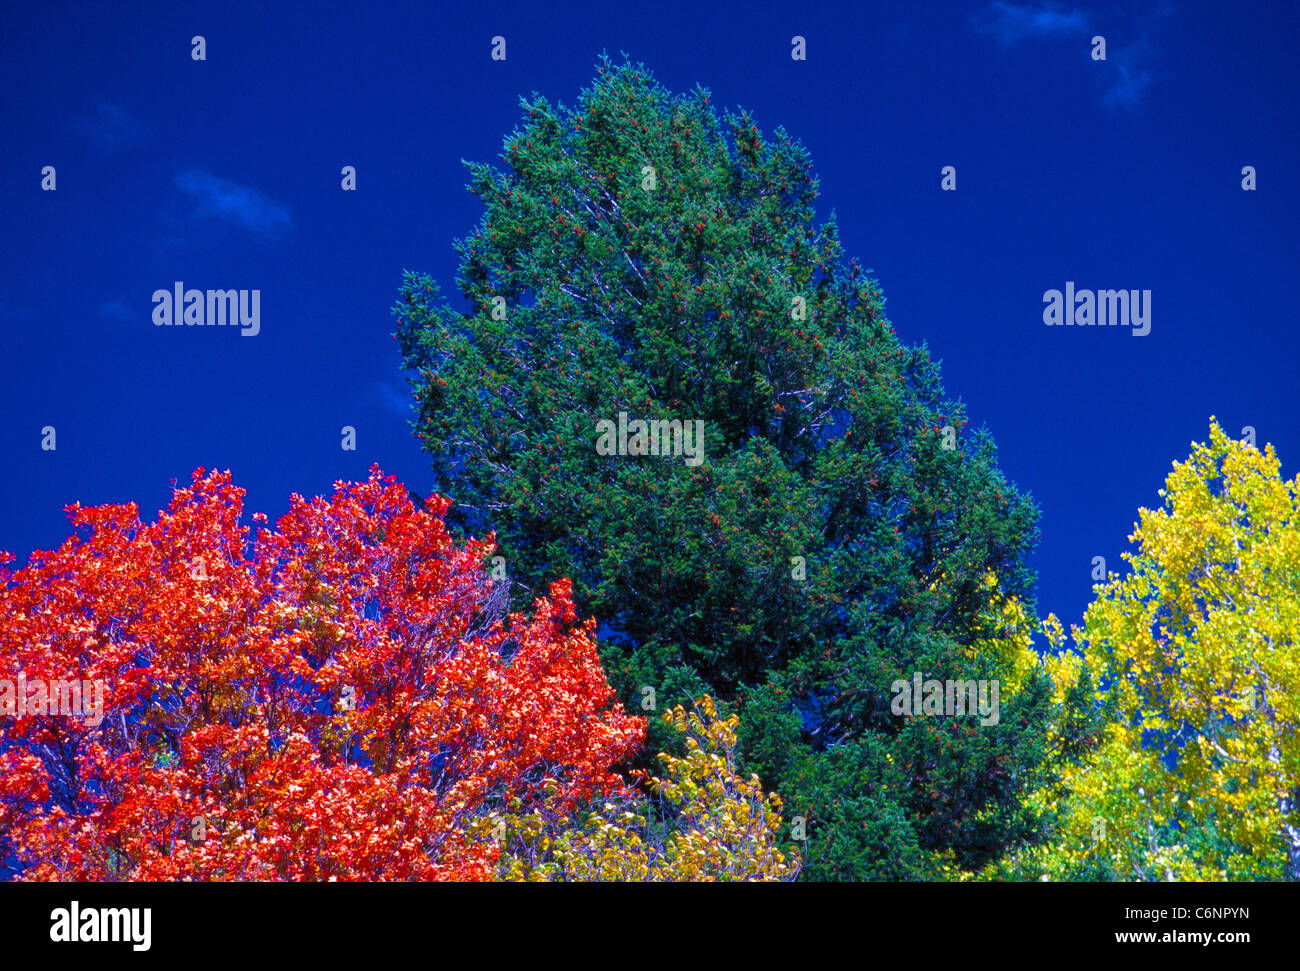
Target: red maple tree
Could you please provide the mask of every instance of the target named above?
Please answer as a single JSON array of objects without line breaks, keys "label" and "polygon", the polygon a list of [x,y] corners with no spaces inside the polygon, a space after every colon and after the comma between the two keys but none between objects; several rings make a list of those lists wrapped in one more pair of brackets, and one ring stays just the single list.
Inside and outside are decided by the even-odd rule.
[{"label": "red maple tree", "polygon": [[455,545],[443,525],[449,501],[437,496],[418,509],[402,486],[373,467],[366,483],[337,484],[330,498],[292,497],[288,514],[252,539],[240,523],[244,493],[226,473],[198,471],[153,523],[141,523],[136,504],[67,508],[77,534],[14,572],[0,564],[0,679],[95,681],[104,686],[103,720],[46,713],[0,715],[0,866],[38,880],[185,879],[321,880],[490,879],[497,854],[495,814],[537,810],[559,821],[584,801],[623,788],[612,767],[639,750],[645,723],[619,709],[596,654],[593,621],[578,625],[567,579],[554,583],[531,615],[504,615],[504,590],[482,568],[492,539]]}]

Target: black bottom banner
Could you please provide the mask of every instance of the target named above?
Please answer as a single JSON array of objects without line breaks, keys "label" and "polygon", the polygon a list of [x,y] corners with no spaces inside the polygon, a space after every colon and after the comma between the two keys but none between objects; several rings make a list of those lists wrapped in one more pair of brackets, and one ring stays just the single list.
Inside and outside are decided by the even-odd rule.
[{"label": "black bottom banner", "polygon": [[458,942],[457,959],[476,952],[498,960],[516,950],[520,958],[571,946],[582,937],[607,954],[682,947],[731,955],[778,945],[816,952],[875,946],[951,960],[957,954],[1062,953],[1121,952],[1128,949],[1197,948],[1217,954],[1262,944],[1278,948],[1293,937],[1282,921],[1296,910],[1295,891],[1276,884],[805,884],[737,887],[637,885],[545,887],[455,884],[0,884],[0,923],[8,956],[49,949],[79,960],[102,955],[132,963],[206,956],[213,958],[371,958],[428,941]]}]

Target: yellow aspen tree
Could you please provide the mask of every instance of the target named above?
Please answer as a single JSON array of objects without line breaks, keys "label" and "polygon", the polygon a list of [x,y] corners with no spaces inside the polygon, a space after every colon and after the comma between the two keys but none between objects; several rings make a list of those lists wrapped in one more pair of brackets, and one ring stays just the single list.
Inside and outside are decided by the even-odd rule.
[{"label": "yellow aspen tree", "polygon": [[[1097,748],[1068,766],[1062,785],[1034,797],[1050,809],[1064,799],[1055,845],[1018,861],[1027,871],[1041,867],[1044,877],[1073,872],[1090,859],[1105,860],[1118,879],[1221,879],[1235,872],[1300,880],[1300,647],[1300,521],[1296,520],[1300,479],[1282,480],[1277,455],[1231,439],[1212,417],[1209,444],[1195,444],[1188,460],[1174,463],[1157,510],[1142,509],[1132,537],[1137,552],[1124,554],[1132,570],[1101,585],[1075,637],[1084,656],[1063,654],[1049,663],[1059,693],[1077,686],[1084,667],[1098,673],[1097,702],[1112,691],[1117,709]],[[1056,647],[1064,642],[1059,621],[1050,616],[1044,628]],[[1213,836],[1188,845],[1198,831]]]}]

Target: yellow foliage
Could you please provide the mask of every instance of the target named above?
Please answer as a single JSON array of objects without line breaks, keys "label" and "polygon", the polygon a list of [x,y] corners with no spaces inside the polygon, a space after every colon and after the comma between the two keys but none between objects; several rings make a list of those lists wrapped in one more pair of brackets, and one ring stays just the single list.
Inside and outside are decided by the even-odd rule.
[{"label": "yellow foliage", "polygon": [[[1098,747],[1080,764],[1066,764],[1062,784],[1034,796],[1038,809],[1060,811],[1059,831],[1049,846],[1022,853],[1011,865],[1014,875],[1053,877],[1104,857],[1119,879],[1221,880],[1249,866],[1252,872],[1300,879],[1300,738],[1297,728],[1300,703],[1300,478],[1283,482],[1272,446],[1263,451],[1230,439],[1212,418],[1209,444],[1196,444],[1188,461],[1174,464],[1158,511],[1143,509],[1132,537],[1138,552],[1124,554],[1132,572],[1101,585],[1074,638],[1084,655],[1064,653],[1045,660],[1059,699],[1077,683],[1084,663],[1115,689],[1119,708]],[[1050,615],[1043,632],[1059,652],[1065,644],[1060,622]],[[1178,835],[1194,830],[1216,834],[1217,839],[1200,840],[1198,858]]]},{"label": "yellow foliage", "polygon": [[981,587],[988,600],[988,605],[982,613],[983,636],[976,637],[971,648],[971,655],[993,658],[995,675],[999,678],[1004,695],[1020,691],[1040,663],[1033,646],[1034,621],[1020,599],[1002,592],[996,574],[990,570],[981,578]]},{"label": "yellow foliage", "polygon": [[501,856],[503,880],[552,881],[780,881],[795,879],[801,866],[797,856],[787,856],[776,844],[783,827],[780,797],[764,794],[757,776],[741,779],[735,768],[738,716],[719,719],[713,699],[706,695],[689,714],[681,705],[664,714],[663,721],[684,735],[688,754],[683,759],[661,752],[665,770],[663,778],[645,778],[646,789],[676,814],[674,827],[666,834],[655,833],[646,816],[615,803],[606,803],[602,812],[593,813],[582,827],[546,836],[547,825],[537,816],[515,819],[516,845],[526,848]]}]

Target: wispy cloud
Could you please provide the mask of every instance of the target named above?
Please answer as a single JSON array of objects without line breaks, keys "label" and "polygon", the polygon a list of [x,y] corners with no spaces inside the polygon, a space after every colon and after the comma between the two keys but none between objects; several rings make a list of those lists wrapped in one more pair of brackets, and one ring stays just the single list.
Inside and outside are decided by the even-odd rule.
[{"label": "wispy cloud", "polygon": [[1108,59],[1113,75],[1104,96],[1106,103],[1132,109],[1140,102],[1149,84],[1156,79],[1156,75],[1140,63],[1148,60],[1148,44],[1143,40],[1123,49],[1116,49],[1108,52]]},{"label": "wispy cloud", "polygon": [[[1143,9],[1133,23],[1128,24],[1124,36],[1127,41],[1116,47],[1117,37],[1107,37],[1107,56],[1105,62],[1093,62],[1096,76],[1101,79],[1103,103],[1131,110],[1140,104],[1150,84],[1161,76],[1147,66],[1158,52],[1154,50],[1150,38],[1157,22],[1169,16],[1174,10],[1172,5],[1163,1]],[[1085,57],[1094,31],[1092,19],[1081,10],[1064,8],[1054,3],[1020,5],[1002,0],[994,0],[989,7],[973,17],[971,22],[977,31],[994,37],[1005,50],[1026,39],[1051,37],[1076,38]],[[1096,30],[1101,35],[1109,32]]]},{"label": "wispy cloud", "polygon": [[406,391],[387,381],[376,381],[372,383],[372,388],[380,403],[386,410],[403,417],[410,417],[412,413],[412,399]]},{"label": "wispy cloud", "polygon": [[1082,32],[1087,29],[1088,21],[1085,15],[1077,10],[1066,11],[1052,4],[1036,7],[1027,5],[1021,6],[996,0],[989,9],[974,19],[976,28],[982,32],[994,36],[1004,48],[1010,47],[1022,39],[1028,37]]},{"label": "wispy cloud", "polygon": [[135,320],[141,317],[140,311],[133,310],[120,300],[112,300],[100,305],[98,311],[101,315],[123,320]]},{"label": "wispy cloud", "polygon": [[275,237],[282,234],[293,226],[289,208],[268,198],[255,189],[219,178],[207,172],[195,170],[181,173],[176,176],[175,183],[185,194],[196,200],[195,216],[226,221],[259,235]]},{"label": "wispy cloud", "polygon": [[103,147],[111,149],[121,149],[135,145],[144,140],[145,126],[119,106],[100,103],[93,118],[77,120],[73,124],[76,130],[99,143]]}]

